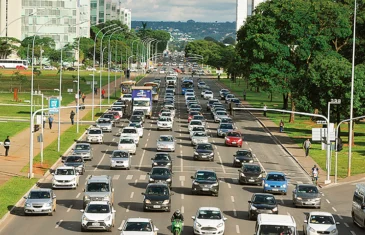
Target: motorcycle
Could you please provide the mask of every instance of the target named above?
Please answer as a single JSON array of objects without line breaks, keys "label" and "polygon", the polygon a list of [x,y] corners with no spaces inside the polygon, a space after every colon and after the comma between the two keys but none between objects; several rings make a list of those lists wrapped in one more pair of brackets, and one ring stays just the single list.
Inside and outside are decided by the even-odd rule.
[{"label": "motorcycle", "polygon": [[173,235],[180,235],[182,231],[183,226],[183,222],[180,220],[176,220],[172,221],[172,223],[171,230]]}]

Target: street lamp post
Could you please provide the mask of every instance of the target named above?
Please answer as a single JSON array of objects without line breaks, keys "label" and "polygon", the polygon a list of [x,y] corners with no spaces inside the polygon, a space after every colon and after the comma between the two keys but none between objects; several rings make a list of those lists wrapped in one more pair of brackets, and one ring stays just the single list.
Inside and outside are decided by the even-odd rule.
[{"label": "street lamp post", "polygon": [[[108,105],[110,102],[110,71],[111,57],[110,44],[112,35],[117,32],[119,31],[117,30],[116,30],[110,34],[108,44]],[[120,28],[121,31],[124,29]]]}]

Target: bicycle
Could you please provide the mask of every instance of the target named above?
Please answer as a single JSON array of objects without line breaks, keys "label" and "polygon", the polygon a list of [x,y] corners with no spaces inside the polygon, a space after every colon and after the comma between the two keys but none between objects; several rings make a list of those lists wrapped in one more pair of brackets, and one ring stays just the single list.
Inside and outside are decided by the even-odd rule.
[{"label": "bicycle", "polygon": [[318,173],[313,173],[312,176],[312,180],[313,184],[317,186],[318,184]]},{"label": "bicycle", "polygon": [[173,235],[180,235],[182,231],[183,226],[183,222],[180,220],[175,220],[173,221],[172,222],[171,231]]}]

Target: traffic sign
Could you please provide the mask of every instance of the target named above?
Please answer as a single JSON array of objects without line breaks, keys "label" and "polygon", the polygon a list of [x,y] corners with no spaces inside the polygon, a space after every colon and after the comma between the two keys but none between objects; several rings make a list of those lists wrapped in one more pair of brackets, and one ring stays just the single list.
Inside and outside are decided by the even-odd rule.
[{"label": "traffic sign", "polygon": [[327,124],[327,122],[323,120],[319,120],[315,122],[318,124]]},{"label": "traffic sign", "polygon": [[59,112],[59,108],[60,104],[59,99],[58,97],[50,97],[49,100],[49,112],[50,114],[54,114]]},{"label": "traffic sign", "polygon": [[[327,137],[327,128],[312,128],[312,141],[323,141],[323,139]],[[330,141],[335,141],[335,130],[332,128],[330,128],[329,137],[330,135]]]}]

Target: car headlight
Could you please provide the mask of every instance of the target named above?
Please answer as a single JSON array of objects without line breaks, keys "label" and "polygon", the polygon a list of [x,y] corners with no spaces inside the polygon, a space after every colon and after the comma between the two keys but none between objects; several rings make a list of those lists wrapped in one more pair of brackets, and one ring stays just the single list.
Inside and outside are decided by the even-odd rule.
[{"label": "car headlight", "polygon": [[192,183],[195,185],[199,185],[199,183],[197,182]]},{"label": "car headlight", "polygon": [[236,162],[240,162],[240,160],[236,158],[235,159]]},{"label": "car headlight", "polygon": [[262,177],[262,174],[261,174],[257,177],[260,178]]},{"label": "car headlight", "polygon": [[159,122],[157,122],[157,125],[161,125],[161,123]]},{"label": "car headlight", "polygon": [[151,204],[151,201],[149,199],[145,199],[145,203],[147,204]]},{"label": "car headlight", "polygon": [[210,156],[213,156],[214,154],[214,152],[210,153]]},{"label": "car headlight", "polygon": [[274,212],[278,211],[278,208],[276,207],[271,210]]},{"label": "car headlight", "polygon": [[49,207],[53,205],[53,202],[48,202],[50,203],[46,203],[46,207],[47,206]]},{"label": "car headlight", "polygon": [[267,187],[269,186],[266,182],[264,186]]},{"label": "car headlight", "polygon": [[321,201],[321,198],[316,198],[315,201]]},{"label": "car headlight", "polygon": [[82,221],[89,221],[89,219],[85,216],[83,216],[82,219]]},{"label": "car headlight", "polygon": [[[244,173],[239,174],[243,177],[245,177]],[[266,186],[266,185],[265,184],[265,186]]]},{"label": "car headlight", "polygon": [[334,229],[330,232],[333,233],[337,233],[337,229]]},{"label": "car headlight", "polygon": [[164,200],[163,203],[165,205],[167,205],[169,202],[169,200]]},{"label": "car headlight", "polygon": [[29,203],[27,203],[26,202],[25,207],[31,207],[31,204]]},{"label": "car headlight", "polygon": [[194,155],[199,155],[199,153],[195,152],[194,151]]},{"label": "car headlight", "polygon": [[106,220],[104,221],[107,221],[111,220],[111,215],[110,215],[104,219]]},{"label": "car headlight", "polygon": [[152,182],[155,180],[153,178],[149,178],[149,181]]},{"label": "car headlight", "polygon": [[229,141],[229,138],[227,137],[224,138],[226,139],[224,140]]},{"label": "car headlight", "polygon": [[285,184],[280,187],[285,188],[287,187],[287,186]]},{"label": "car headlight", "polygon": [[257,208],[251,205],[250,209],[253,210],[257,210]]},{"label": "car headlight", "polygon": [[300,197],[295,198],[298,200],[302,200],[302,198]]},{"label": "car headlight", "polygon": [[213,186],[218,186],[218,183],[214,183],[214,184],[211,185]]},{"label": "car headlight", "polygon": [[110,200],[110,197],[108,196],[104,196],[103,200],[108,201]]},{"label": "car headlight", "polygon": [[168,166],[169,166],[172,164],[170,163],[165,164]]},{"label": "car headlight", "polygon": [[199,227],[201,227],[201,224],[197,222],[196,221],[196,226]]},{"label": "car headlight", "polygon": [[167,179],[166,182],[171,182],[171,179]]},{"label": "car headlight", "polygon": [[316,232],[316,230],[311,227],[309,229],[310,232]]},{"label": "car headlight", "polygon": [[87,195],[85,195],[84,198],[84,200],[89,200],[89,196]]},{"label": "car headlight", "polygon": [[154,165],[158,165],[155,161],[153,164]]},{"label": "car headlight", "polygon": [[217,228],[219,228],[223,226],[223,223],[221,223],[217,225]]}]

